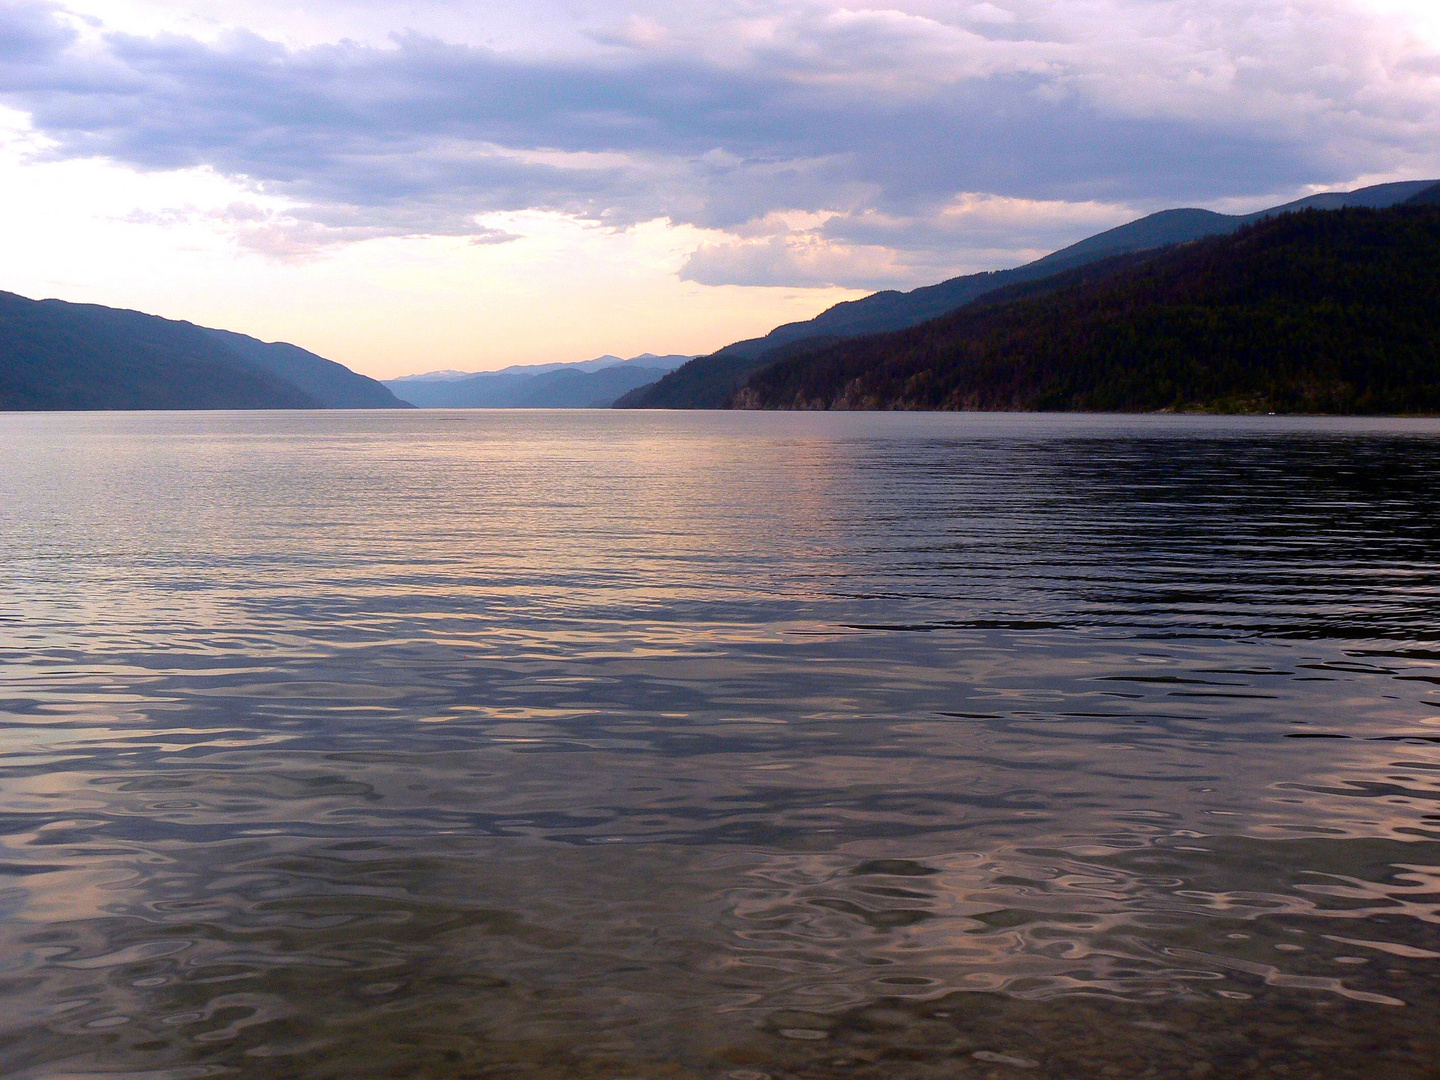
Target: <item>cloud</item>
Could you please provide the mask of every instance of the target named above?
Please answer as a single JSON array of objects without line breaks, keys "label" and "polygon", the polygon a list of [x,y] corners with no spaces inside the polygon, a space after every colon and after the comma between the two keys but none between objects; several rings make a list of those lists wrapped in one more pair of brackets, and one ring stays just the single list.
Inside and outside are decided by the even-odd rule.
[{"label": "cloud", "polygon": [[703,284],[819,286],[844,285],[875,289],[916,287],[950,274],[1021,265],[1054,249],[1129,220],[1134,214],[1124,205],[1016,199],[979,193],[964,193],[922,217],[894,216],[867,209],[847,214],[815,215],[775,214],[746,225],[732,238],[703,245],[684,262],[680,277]]},{"label": "cloud", "polygon": [[869,210],[831,218],[819,227],[826,239],[857,244],[879,245],[912,252],[938,253],[964,242],[988,251],[1012,250],[1018,258],[1028,258],[1035,249],[1049,249],[1059,237],[1068,243],[1120,224],[1134,215],[1128,206],[1116,203],[1026,199],[966,191],[936,207],[923,218],[895,216]]},{"label": "cloud", "polygon": [[335,245],[385,238],[414,238],[441,235],[464,236],[473,244],[488,245],[506,244],[521,238],[516,234],[472,221],[457,222],[445,232],[436,229],[434,220],[423,214],[407,226],[402,215],[392,215],[382,223],[355,207],[274,208],[243,202],[234,202],[222,207],[171,207],[160,211],[135,210],[117,219],[128,224],[167,226],[208,222],[226,232],[242,247],[287,262],[304,261]]},{"label": "cloud", "polygon": [[67,24],[57,6],[45,3],[30,4],[0,3],[0,65],[33,66],[49,62],[76,38],[76,31]]},{"label": "cloud", "polygon": [[[1164,205],[1342,182],[1363,174],[1440,169],[1440,71],[1433,50],[1395,25],[1334,0],[1090,0],[1077,4],[900,2],[871,10],[812,0],[691,8],[656,3],[596,26],[588,54],[505,51],[405,31],[380,44],[349,41],[294,48],[242,27],[203,38],[86,27],[49,4],[0,3],[0,100],[24,111],[52,157],[100,157],[148,171],[208,167],[286,205],[262,225],[234,226],[238,239],[280,253],[381,236],[464,235],[492,239],[482,219],[489,213],[539,208],[619,227],[659,218],[727,233],[685,264],[690,280],[852,285],[907,280],[997,255],[1057,247],[1082,223]],[[755,229],[782,211],[823,215],[823,227]],[[963,198],[1008,200],[1031,216],[999,213],[1001,202],[957,212]]]},{"label": "cloud", "polygon": [[914,284],[915,273],[897,261],[897,252],[887,247],[851,245],[830,241],[816,232],[794,232],[750,240],[740,239],[704,245],[688,257],[681,271],[681,279],[708,285],[732,285],[810,287],[845,286],[878,289]]},{"label": "cloud", "polygon": [[665,27],[652,19],[631,13],[619,27],[595,32],[590,35],[593,40],[601,44],[637,49],[654,49],[664,45],[668,40],[669,36]]}]

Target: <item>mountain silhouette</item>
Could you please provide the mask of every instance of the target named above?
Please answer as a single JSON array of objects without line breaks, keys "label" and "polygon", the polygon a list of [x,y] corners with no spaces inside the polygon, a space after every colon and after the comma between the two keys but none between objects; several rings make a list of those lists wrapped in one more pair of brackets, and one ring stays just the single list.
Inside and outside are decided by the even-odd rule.
[{"label": "mountain silhouette", "polygon": [[734,395],[733,404],[757,408],[1061,410],[1126,411],[1167,409],[1246,412],[1401,413],[1440,410],[1440,207],[1431,191],[1420,201],[1387,209],[1306,210],[1267,218],[1232,234],[1167,248],[1159,254],[1126,253],[1067,271],[1045,282],[1011,287],[919,327],[801,350],[751,375]]},{"label": "mountain silhouette", "polygon": [[1007,287],[1054,278],[1055,274],[1116,255],[1162,249],[1168,246],[1228,234],[1273,216],[1305,209],[1337,209],[1346,206],[1380,208],[1396,205],[1438,184],[1434,179],[1383,184],[1347,192],[1322,193],[1247,215],[1226,215],[1198,208],[1163,210],[1091,237],[1015,269],[966,275],[907,292],[883,291],[859,300],[838,304],[810,320],[782,325],[763,337],[739,342],[691,362],[650,386],[628,394],[617,402],[617,407],[666,408],[723,408],[749,374],[784,357],[799,342],[817,343],[897,330],[924,323]]},{"label": "mountain silhouette", "polygon": [[496,372],[466,373],[443,371],[388,380],[386,384],[400,399],[420,407],[463,408],[607,408],[623,394],[651,384],[692,358],[687,355],[657,356],[649,353],[627,359],[609,355],[573,364],[565,363],[510,367]]},{"label": "mountain silhouette", "polygon": [[408,407],[380,383],[290,344],[261,342],[253,338],[128,310],[50,300],[38,301],[0,291],[0,410],[390,408]]}]

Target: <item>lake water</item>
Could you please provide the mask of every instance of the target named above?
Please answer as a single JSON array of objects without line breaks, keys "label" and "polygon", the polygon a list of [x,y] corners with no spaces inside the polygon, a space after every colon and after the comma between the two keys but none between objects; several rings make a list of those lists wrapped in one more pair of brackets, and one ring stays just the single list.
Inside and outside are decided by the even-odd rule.
[{"label": "lake water", "polygon": [[839,1078],[1436,1077],[1440,1040],[1440,422],[1162,417],[389,412],[349,413],[0,415],[0,1071],[6,1078],[201,1077]]}]

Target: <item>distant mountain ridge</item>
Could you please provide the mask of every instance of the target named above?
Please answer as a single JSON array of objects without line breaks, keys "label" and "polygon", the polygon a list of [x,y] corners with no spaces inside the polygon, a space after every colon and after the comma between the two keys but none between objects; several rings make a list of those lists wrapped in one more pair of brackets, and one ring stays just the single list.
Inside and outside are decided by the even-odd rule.
[{"label": "distant mountain ridge", "polygon": [[1318,210],[1264,217],[1239,232],[1168,247],[1158,254],[1126,252],[1062,272],[1047,283],[1018,284],[920,326],[803,349],[752,374],[736,394],[734,405],[753,408],[1151,411],[1168,409],[1237,412],[1374,413],[1440,413],[1440,184],[1397,207]]},{"label": "distant mountain ridge", "polygon": [[53,300],[35,300],[0,291],[0,410],[401,408],[408,407],[376,381],[293,345],[263,342],[247,336],[128,310]]},{"label": "distant mountain ridge", "polygon": [[813,346],[830,341],[898,330],[925,323],[1006,287],[1049,279],[1062,272],[1118,254],[1157,250],[1173,245],[1230,233],[1275,215],[1311,208],[1332,209],[1348,206],[1382,208],[1399,204],[1435,186],[1435,179],[1382,184],[1347,192],[1322,193],[1246,215],[1229,215],[1193,208],[1161,211],[1095,235],[1018,268],[967,275],[907,292],[883,291],[859,300],[840,303],[808,321],[784,324],[763,337],[739,342],[691,362],[652,385],[626,395],[617,402],[617,407],[662,408],[724,408],[747,376],[790,353],[801,341]]},{"label": "distant mountain ridge", "polygon": [[449,381],[501,375],[536,375],[562,369],[593,371],[614,366],[627,365],[670,369],[693,358],[693,354],[677,355],[661,355],[645,353],[631,358],[624,358],[610,354],[580,362],[556,362],[537,364],[518,364],[499,369],[483,371],[463,371],[455,369],[446,369],[395,377],[384,381],[388,384],[410,384],[418,382]]},{"label": "distant mountain ridge", "polygon": [[693,359],[688,355],[658,355],[647,353],[626,359],[609,355],[581,362],[513,366],[493,372],[464,373],[447,371],[400,377],[386,381],[386,386],[401,399],[420,408],[606,408],[623,394],[651,384],[670,371]]}]

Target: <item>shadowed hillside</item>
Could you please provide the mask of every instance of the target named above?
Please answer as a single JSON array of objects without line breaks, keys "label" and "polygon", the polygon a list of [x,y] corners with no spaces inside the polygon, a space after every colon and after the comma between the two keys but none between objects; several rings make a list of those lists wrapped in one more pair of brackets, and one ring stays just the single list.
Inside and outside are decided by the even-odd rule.
[{"label": "shadowed hillside", "polygon": [[1333,209],[1349,206],[1379,208],[1396,205],[1437,183],[1433,179],[1384,184],[1349,192],[1326,192],[1248,215],[1227,215],[1194,208],[1162,211],[1101,233],[1018,268],[963,276],[908,292],[884,291],[856,301],[838,304],[813,319],[780,326],[764,337],[735,343],[707,357],[700,357],[651,386],[626,395],[617,402],[618,407],[723,408],[749,374],[794,352],[797,342],[808,347],[823,340],[858,337],[916,326],[1011,286],[1052,279],[1056,274],[1120,254],[1159,249],[1212,236],[1227,235],[1269,217],[1308,208]]},{"label": "shadowed hillside", "polygon": [[381,384],[293,345],[264,343],[243,335],[208,329],[137,312],[54,300],[35,301],[10,293],[0,293],[0,410],[338,408],[406,408]]},{"label": "shadowed hillside", "polygon": [[1396,413],[1440,410],[1440,207],[1419,203],[1387,210],[1307,211],[1268,219],[1237,234],[1184,245],[1138,262],[1127,256],[1092,267],[1087,279],[1062,278],[1049,296],[1002,294],[919,327],[804,351],[753,375],[734,400],[744,407],[780,408],[1120,410],[1197,409],[1236,411]]},{"label": "shadowed hillside", "polygon": [[266,343],[245,335],[221,330],[210,330],[210,334],[252,365],[294,384],[326,408],[394,408],[406,406],[383,383],[357,373],[340,364],[288,343]]}]

